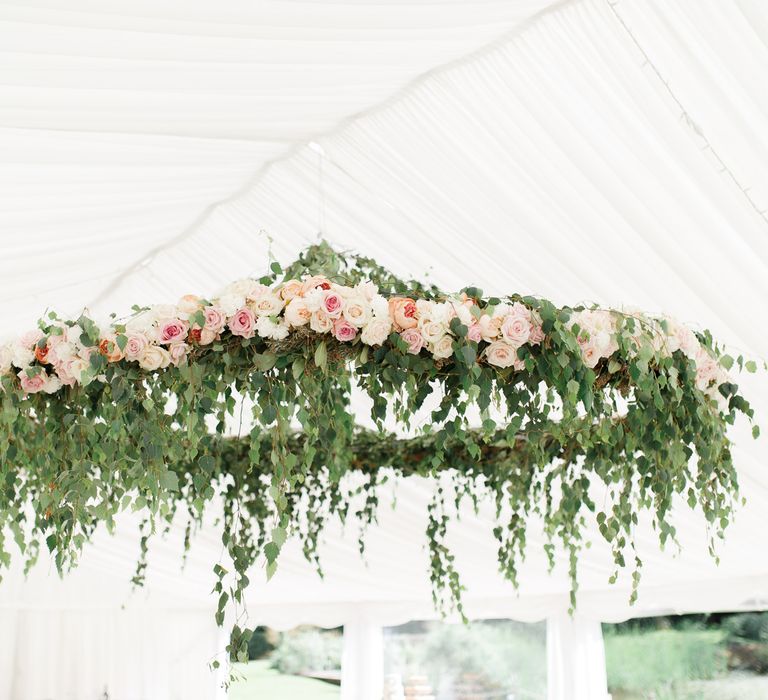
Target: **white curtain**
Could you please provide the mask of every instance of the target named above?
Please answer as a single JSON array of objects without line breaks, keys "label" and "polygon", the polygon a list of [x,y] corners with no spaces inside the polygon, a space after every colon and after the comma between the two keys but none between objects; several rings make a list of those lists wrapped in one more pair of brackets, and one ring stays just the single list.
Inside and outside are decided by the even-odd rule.
[{"label": "white curtain", "polygon": [[559,615],[547,619],[547,700],[608,700],[604,644],[600,622],[576,616],[572,618],[566,615]]},{"label": "white curtain", "polygon": [[0,696],[5,700],[180,700],[213,700],[223,696],[222,673],[210,671],[207,664],[223,651],[225,644],[208,611],[108,610],[61,610],[40,608],[31,610],[1,610],[0,615]]}]

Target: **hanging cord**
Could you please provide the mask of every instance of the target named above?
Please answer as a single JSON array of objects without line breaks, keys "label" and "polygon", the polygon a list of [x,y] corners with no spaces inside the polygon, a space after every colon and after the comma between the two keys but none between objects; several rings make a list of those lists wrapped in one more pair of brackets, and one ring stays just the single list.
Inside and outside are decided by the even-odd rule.
[{"label": "hanging cord", "polygon": [[326,157],[324,148],[315,141],[311,141],[307,146],[317,154],[317,184],[318,210],[317,214],[318,236],[322,237],[327,234],[326,225],[326,211],[324,173],[324,162]]},{"label": "hanging cord", "polygon": [[616,19],[641,54],[644,60],[643,67],[648,66],[663,86],[665,90],[680,110],[681,117],[690,129],[700,138],[704,145],[701,151],[709,151],[718,165],[720,173],[725,173],[742,193],[752,208],[768,226],[768,210],[760,208],[750,194],[751,187],[745,186],[727,165],[723,158],[706,135],[703,130],[677,96],[657,66],[652,60],[617,9],[621,0],[606,0],[608,6]]}]

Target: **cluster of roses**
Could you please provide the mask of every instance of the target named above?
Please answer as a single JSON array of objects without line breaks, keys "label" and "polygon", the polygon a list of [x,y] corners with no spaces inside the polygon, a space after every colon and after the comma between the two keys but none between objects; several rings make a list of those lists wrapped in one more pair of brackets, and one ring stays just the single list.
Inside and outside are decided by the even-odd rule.
[{"label": "cluster of roses", "polygon": [[667,357],[678,351],[695,362],[696,370],[696,387],[717,403],[721,410],[727,410],[727,401],[718,389],[720,385],[730,380],[728,374],[715,357],[703,346],[690,328],[673,318],[654,319],[632,311],[625,315],[635,321],[631,325],[624,323],[620,330],[619,323],[623,316],[603,309],[588,309],[573,313],[569,321],[569,326],[578,328],[577,339],[585,365],[593,369],[601,359],[609,358],[619,349],[618,336],[621,331],[627,337],[630,353],[637,354],[645,343],[650,344],[650,349],[656,356]]},{"label": "cluster of roses", "polygon": [[[37,329],[0,348],[0,375],[16,370],[22,387],[27,393],[49,392],[89,380],[90,355],[97,351],[109,362],[130,361],[149,371],[185,363],[193,346],[206,346],[221,338],[224,331],[243,338],[285,339],[293,329],[305,326],[317,334],[329,334],[344,344],[357,340],[371,346],[383,345],[393,331],[399,334],[411,354],[427,351],[436,359],[447,359],[454,353],[454,318],[467,328],[467,339],[486,344],[481,355],[488,364],[522,371],[524,365],[517,352],[523,345],[539,345],[544,339],[540,315],[520,302],[496,304],[482,309],[466,295],[441,302],[400,297],[385,298],[369,280],[351,287],[335,284],[320,275],[297,280],[289,280],[273,288],[248,279],[233,283],[211,302],[189,294],[176,305],[158,305],[137,314],[121,326],[111,326],[100,331],[98,344],[83,343],[83,329],[78,323],[54,321],[46,334]],[[618,350],[616,314],[602,310],[586,310],[573,313],[570,323],[579,327],[577,338],[585,365],[592,367]],[[657,351],[682,351],[697,362],[699,388],[718,399],[717,386],[725,380],[721,366],[700,344],[688,327],[670,321],[665,332],[659,329]],[[637,324],[638,340],[642,334],[641,324]]]}]

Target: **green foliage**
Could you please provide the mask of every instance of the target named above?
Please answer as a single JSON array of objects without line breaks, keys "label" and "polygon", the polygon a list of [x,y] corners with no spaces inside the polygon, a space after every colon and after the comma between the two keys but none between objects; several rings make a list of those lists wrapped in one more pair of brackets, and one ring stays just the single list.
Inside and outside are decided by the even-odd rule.
[{"label": "green foliage", "polygon": [[340,634],[315,630],[302,630],[283,634],[277,647],[270,657],[270,666],[283,674],[296,674],[309,671],[339,670],[341,666],[342,638]]},{"label": "green foliage", "polygon": [[[728,407],[723,411],[696,386],[695,365],[679,351],[667,357],[655,352],[652,332],[641,330],[638,350],[635,318],[619,314],[618,351],[591,368],[584,365],[569,310],[538,298],[510,296],[541,315],[545,341],[519,350],[525,371],[491,366],[459,327],[451,359],[408,354],[397,334],[376,349],[297,329],[284,340],[242,339],[225,332],[217,343],[193,349],[188,364],[148,372],[128,362],[97,362],[90,371],[105,378],[51,394],[24,394],[13,377],[3,376],[0,409],[0,566],[10,564],[9,532],[29,567],[44,542],[64,572],[101,522],[112,528],[120,511],[137,509],[147,516],[135,582],[141,584],[148,540],[183,507],[194,525],[212,502],[225,504],[222,542],[229,558],[214,564],[219,625],[229,609],[242,610],[250,567],[262,561],[269,577],[278,569],[280,549],[288,536],[301,537],[306,557],[320,568],[317,544],[326,522],[334,516],[372,523],[378,503],[376,487],[384,466],[404,475],[445,473],[453,485],[442,484],[429,508],[428,534],[430,574],[438,607],[460,606],[461,582],[445,540],[454,504],[488,499],[497,506],[496,536],[501,570],[513,583],[526,548],[526,521],[534,514],[542,520],[552,566],[555,543],[570,553],[573,605],[576,601],[578,560],[588,519],[596,518],[601,534],[612,548],[616,572],[628,566],[637,585],[641,563],[635,552],[633,532],[642,511],[649,511],[662,544],[676,537],[670,509],[679,495],[705,514],[712,548],[731,519],[738,492],[727,429],[739,413],[753,414],[734,383],[720,385]],[[399,279],[367,258],[340,255],[324,243],[310,248],[284,272],[286,279],[319,272],[344,285],[371,278],[383,292],[440,299],[440,290]],[[425,433],[396,440],[383,429],[388,420],[407,431],[432,395],[438,396]],[[349,407],[353,385],[369,396],[377,432],[360,430]],[[233,659],[246,660],[251,633],[237,613],[228,650]],[[254,427],[247,436],[230,437],[227,426],[241,425],[244,408],[252,406]],[[350,488],[342,477],[351,472],[363,473],[363,486]],[[589,490],[598,483],[607,486],[608,496],[593,503]],[[466,290],[483,307],[499,301],[482,299],[480,289]],[[81,318],[87,337],[98,341],[97,329]],[[700,334],[699,341],[720,356],[709,334]],[[274,265],[265,282],[274,283],[281,268]],[[350,508],[361,492],[363,508]]]},{"label": "green foliage", "polygon": [[505,620],[475,622],[465,625],[426,623],[427,630],[423,633],[397,632],[387,635],[385,647],[385,669],[387,673],[397,673],[405,678],[411,675],[427,675],[433,687],[449,693],[448,688],[465,686],[471,678],[472,685],[481,687],[494,697],[544,697],[546,693],[546,633],[544,625],[524,624]]},{"label": "green foliage", "polygon": [[664,690],[671,691],[678,685],[693,680],[706,680],[723,676],[726,671],[726,653],[722,642],[724,635],[717,630],[674,630],[670,629],[605,635],[606,662],[609,689],[612,693],[621,690],[643,693],[642,697],[679,697],[679,695],[665,695]]}]

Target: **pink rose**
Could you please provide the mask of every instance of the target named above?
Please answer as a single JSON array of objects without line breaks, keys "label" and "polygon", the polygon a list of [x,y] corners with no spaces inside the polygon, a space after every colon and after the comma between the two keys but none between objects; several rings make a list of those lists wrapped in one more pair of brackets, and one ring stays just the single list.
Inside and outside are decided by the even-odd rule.
[{"label": "pink rose", "polygon": [[482,328],[479,322],[473,322],[469,327],[467,333],[467,339],[473,342],[479,343],[483,337]]},{"label": "pink rose", "polygon": [[248,307],[243,307],[236,312],[229,322],[229,328],[233,335],[240,336],[246,338],[252,338],[255,334],[255,317],[252,311]]},{"label": "pink rose", "polygon": [[204,329],[212,332],[215,334],[220,332],[225,327],[226,319],[221,309],[214,306],[209,306],[204,309],[204,315],[205,319],[204,324]]},{"label": "pink rose", "polygon": [[142,334],[131,334],[128,337],[124,352],[125,357],[130,360],[136,361],[142,356],[148,344],[147,338]]},{"label": "pink rose", "polygon": [[321,303],[321,308],[327,314],[329,318],[338,318],[342,313],[344,305],[344,302],[340,294],[331,290],[327,290]]},{"label": "pink rose", "polygon": [[28,375],[26,371],[23,370],[18,373],[20,380],[21,388],[27,393],[37,393],[43,390],[47,383],[47,376],[45,372],[41,371],[31,376]]},{"label": "pink rose", "polygon": [[349,342],[356,337],[358,329],[342,318],[337,318],[333,324],[333,334],[336,339],[342,342]]},{"label": "pink rose", "polygon": [[407,343],[408,347],[407,351],[412,354],[417,355],[425,345],[424,339],[420,331],[416,328],[410,328],[400,332],[400,337]]},{"label": "pink rose", "polygon": [[169,348],[170,362],[176,366],[186,363],[189,346],[185,343],[175,343]]},{"label": "pink rose", "polygon": [[185,341],[189,328],[189,324],[185,321],[178,319],[171,319],[161,322],[159,329],[159,335],[158,342],[162,344],[171,344]]},{"label": "pink rose", "polygon": [[18,341],[25,347],[31,348],[37,344],[44,336],[43,332],[39,329],[33,329],[22,334]]}]

